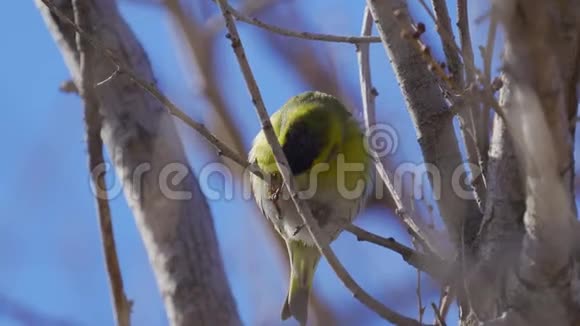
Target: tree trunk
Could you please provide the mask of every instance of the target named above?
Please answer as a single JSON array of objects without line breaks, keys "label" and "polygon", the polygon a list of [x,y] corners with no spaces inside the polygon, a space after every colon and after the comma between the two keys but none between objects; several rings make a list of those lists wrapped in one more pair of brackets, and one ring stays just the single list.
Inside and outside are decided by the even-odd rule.
[{"label": "tree trunk", "polygon": [[[159,287],[171,325],[237,325],[241,324],[223,267],[210,211],[196,179],[189,166],[172,118],[157,101],[123,74],[116,74],[114,65],[101,53],[96,53],[92,62],[95,79],[104,82],[95,89],[100,111],[103,121],[102,137],[117,173],[121,179],[126,199],[134,215]],[[148,58],[135,36],[121,16],[113,0],[87,0],[90,14],[91,35],[113,53],[143,79],[155,82]],[[79,55],[75,41],[75,32],[65,23],[49,12],[42,2],[36,1],[49,30],[62,54],[75,84],[79,87],[83,79],[79,65]],[[59,9],[73,19],[71,0],[53,1]]]},{"label": "tree trunk", "polygon": [[[493,13],[505,27],[504,84],[501,97],[502,117],[495,118],[487,171],[487,190],[484,217],[480,222],[475,206],[454,196],[453,189],[444,187],[450,183],[449,169],[458,167],[462,160],[454,141],[450,118],[446,116],[445,108],[436,82],[419,52],[411,46],[412,38],[401,38],[402,32],[412,32],[406,5],[402,0],[368,0],[379,33],[390,58],[416,126],[425,161],[436,164],[442,177],[443,190],[439,208],[451,236],[460,247],[469,248],[469,259],[463,262],[464,288],[458,291],[462,325],[577,325],[579,321],[580,285],[575,240],[578,236],[573,187],[574,118],[577,112],[577,98],[580,8],[575,0],[547,1],[495,0]],[[458,241],[463,218],[467,234],[476,236],[474,242]]]}]

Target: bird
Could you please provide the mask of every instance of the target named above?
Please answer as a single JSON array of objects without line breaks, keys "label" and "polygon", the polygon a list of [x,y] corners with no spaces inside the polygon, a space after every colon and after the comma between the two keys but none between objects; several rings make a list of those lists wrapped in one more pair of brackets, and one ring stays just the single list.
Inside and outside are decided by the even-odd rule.
[{"label": "bird", "polygon": [[[342,102],[333,96],[319,91],[308,91],[290,98],[280,109],[270,116],[271,124],[289,164],[289,169],[295,180],[295,185],[301,199],[306,201],[321,232],[320,246],[328,245],[337,238],[346,223],[351,223],[365,204],[373,178],[371,170],[371,158],[364,145],[364,130]],[[250,186],[255,200],[262,213],[273,225],[285,242],[288,252],[290,267],[290,277],[287,296],[283,306],[281,316],[283,321],[293,316],[301,325],[307,325],[308,303],[315,271],[320,258],[320,253],[285,187],[272,150],[262,129],[256,136],[248,156],[249,162],[259,167],[263,173],[262,178],[250,173]]]}]

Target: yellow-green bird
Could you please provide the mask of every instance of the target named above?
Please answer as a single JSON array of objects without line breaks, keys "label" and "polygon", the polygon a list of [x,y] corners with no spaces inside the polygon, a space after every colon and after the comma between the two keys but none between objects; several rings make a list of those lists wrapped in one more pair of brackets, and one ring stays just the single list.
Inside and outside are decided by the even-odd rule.
[{"label": "yellow-green bird", "polygon": [[[292,98],[270,117],[275,133],[287,158],[301,198],[307,201],[326,243],[332,242],[340,233],[345,222],[349,223],[356,217],[364,203],[371,181],[371,159],[363,147],[364,134],[358,122],[338,99],[330,95],[319,92],[306,92]],[[282,310],[282,319],[285,320],[292,316],[303,325],[306,325],[308,301],[314,274],[320,255],[310,235],[296,209],[282,181],[271,149],[261,131],[256,137],[249,155],[250,162],[257,164],[270,180],[269,184],[255,175],[250,176],[251,186],[255,199],[262,212],[273,224],[286,243],[290,259],[291,271],[288,294]]]}]

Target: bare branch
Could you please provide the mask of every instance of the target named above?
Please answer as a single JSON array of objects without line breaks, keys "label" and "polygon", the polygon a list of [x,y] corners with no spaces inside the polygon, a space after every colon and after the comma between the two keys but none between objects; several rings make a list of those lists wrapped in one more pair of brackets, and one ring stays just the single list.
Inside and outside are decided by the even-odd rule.
[{"label": "bare branch", "polygon": [[256,18],[250,18],[235,9],[228,4],[225,4],[228,11],[238,20],[267,30],[274,33],[286,36],[310,40],[340,43],[349,43],[353,44],[366,43],[380,43],[380,37],[368,37],[348,36],[344,36],[325,34],[293,31],[262,22],[262,21]]},{"label": "bare branch", "polygon": [[393,238],[385,238],[367,231],[350,223],[349,225],[344,225],[344,229],[356,236],[358,241],[366,241],[389,249],[401,255],[404,260],[412,266],[427,273],[442,283],[452,270],[451,264],[432,255],[419,252],[398,242]]},{"label": "bare branch", "polygon": [[[438,199],[439,210],[454,244],[459,248],[460,242],[461,225],[465,219],[467,236],[465,238],[470,242],[474,239],[481,219],[481,215],[475,201],[462,199],[451,185],[452,175],[461,171],[463,162],[456,139],[453,124],[453,113],[449,111],[436,81],[422,62],[422,57],[410,42],[400,37],[401,31],[398,20],[407,26],[411,25],[406,2],[399,0],[367,0],[387,54],[390,58],[405,99],[409,111],[413,120],[425,162],[437,166],[442,181]],[[430,181],[433,187],[433,180],[430,174]],[[399,18],[393,19],[395,13]]]},{"label": "bare branch", "polygon": [[[103,122],[101,135],[123,187],[126,199],[132,211],[157,281],[170,324],[175,326],[200,324],[241,325],[234,300],[225,274],[210,210],[188,162],[172,116],[164,109],[160,103],[125,73],[120,73],[102,85],[94,88]],[[83,79],[79,66],[79,54],[75,44],[75,31],[85,38],[89,46],[97,45],[94,57],[93,76],[95,81],[106,79],[118,67],[130,67],[127,71],[136,72],[144,84],[154,88],[154,76],[145,52],[120,14],[115,2],[111,0],[88,1],[84,2],[90,9],[91,28],[89,32],[75,25],[69,17],[73,15],[70,1],[37,0],[37,5],[48,28],[55,40],[73,80],[80,90]]]},{"label": "bare branch", "polygon": [[[360,44],[357,48],[357,56],[359,67],[359,78],[363,103],[363,115],[367,130],[376,123],[375,112],[375,99],[377,92],[372,83],[370,63],[369,44]],[[363,37],[370,36],[371,34],[373,19],[370,10],[367,5],[365,8],[362,26],[361,29],[361,34]]]},{"label": "bare branch", "polygon": [[431,303],[431,306],[434,312],[437,323],[435,324],[438,326],[446,326],[446,323],[444,319],[441,315],[435,303]]},{"label": "bare branch", "polygon": [[578,20],[580,9],[576,1],[561,1],[557,2],[512,0],[514,1],[494,1],[492,17],[497,15],[505,30],[504,77],[501,99],[505,114],[503,120],[496,118],[490,152],[488,175],[492,178],[489,189],[494,195],[486,206],[486,217],[482,228],[479,253],[484,270],[494,269],[475,290],[483,303],[477,303],[484,325],[521,325],[573,324],[573,318],[577,318],[578,304],[575,300],[570,301],[570,295],[576,296],[577,288],[573,285],[577,266],[571,255],[571,245],[574,238],[575,206],[572,192],[567,187],[573,174],[571,170],[573,155],[573,136],[569,130],[569,113],[577,108],[576,92],[579,48]]},{"label": "bare branch", "polygon": [[[492,81],[491,70],[498,23],[496,15],[492,14],[490,20],[486,44],[483,56],[484,85],[491,85]],[[483,103],[483,109],[480,122],[479,120],[478,129],[482,132],[481,137],[479,140],[479,153],[481,154],[481,158],[483,171],[483,175],[486,175],[486,171],[488,162],[489,141],[490,139],[489,135],[490,125],[490,112],[487,111],[489,107]]]},{"label": "bare branch", "polygon": [[330,241],[322,235],[317,224],[313,223],[314,219],[307,203],[300,200],[294,185],[294,179],[290,173],[289,164],[271,125],[270,118],[265,107],[258,87],[246,57],[245,52],[229,7],[226,0],[216,0],[225,19],[228,36],[245,80],[267,141],[272,149],[280,173],[295,206],[316,246],[346,287],[352,292],[354,297],[388,321],[401,325],[420,325],[417,321],[401,315],[385,306],[365,292],[348,273],[328,245]]},{"label": "bare branch", "polygon": [[[468,15],[467,0],[457,0],[457,6],[458,22],[457,24],[459,31],[461,43],[461,51],[464,62],[468,63],[469,62],[473,65],[474,59],[473,49],[471,39],[470,32]],[[467,65],[466,74],[466,79],[467,83],[473,82],[475,77],[475,71],[473,66],[469,67]]]},{"label": "bare branch", "polygon": [[433,304],[436,316],[435,320],[437,326],[446,326],[445,319],[451,305],[455,297],[454,291],[451,286],[447,285],[441,289],[441,294],[439,302],[439,306],[438,308]]},{"label": "bare branch", "polygon": [[[534,262],[525,268],[536,282],[546,281],[569,264],[572,239],[572,223],[574,219],[573,198],[563,185],[569,183],[573,144],[572,136],[567,128],[569,106],[577,107],[577,102],[567,101],[569,96],[575,96],[576,90],[569,88],[569,84],[577,85],[578,54],[580,53],[577,16],[580,12],[580,7],[575,1],[567,1],[558,5],[551,2],[537,1],[525,5],[516,0],[510,4],[495,2],[502,23],[506,30],[506,53],[504,60],[509,78],[513,81],[510,85],[513,98],[508,110],[508,126],[512,132],[519,158],[526,169],[526,212],[524,220],[527,229],[524,245],[528,249],[521,255]],[[528,20],[534,16],[533,22]]]},{"label": "bare branch", "polygon": [[418,304],[418,308],[419,322],[422,323],[424,314],[426,308],[423,304],[422,299],[421,276],[421,272],[418,268],[417,271],[417,282],[416,293]]},{"label": "bare branch", "polygon": [[[130,326],[131,303],[126,297],[116,249],[114,233],[106,190],[105,173],[94,173],[99,167],[105,165],[102,150],[103,146],[101,136],[102,118],[99,112],[98,100],[94,92],[95,80],[93,74],[93,59],[94,51],[83,37],[77,33],[76,42],[79,55],[80,69],[82,80],[79,91],[84,100],[84,107],[89,163],[89,170],[92,181],[96,189],[96,199],[101,238],[105,259],[105,263],[113,300],[116,325],[121,326]],[[72,0],[75,21],[77,25],[84,29],[91,26],[89,11],[85,2],[78,0]]]},{"label": "bare branch", "polygon": [[[395,204],[398,215],[402,219],[412,236],[418,240],[426,251],[434,254],[440,251],[433,245],[434,239],[426,234],[423,231],[406,211],[399,195],[396,191],[393,183],[387,172],[387,169],[381,157],[378,157],[377,153],[373,151],[372,153],[375,164],[376,170],[387,188]],[[371,73],[369,57],[369,48],[368,44],[360,44],[358,48],[357,56],[359,64],[359,77],[363,102],[363,115],[366,129],[369,130],[376,124],[375,111],[375,99],[377,92],[372,85]],[[367,6],[364,14],[361,34],[364,36],[370,35],[372,24],[372,16],[370,11]]]},{"label": "bare branch", "polygon": [[[475,73],[473,65],[473,55],[471,50],[471,56],[467,55],[465,50],[463,50],[463,45],[466,41],[465,30],[469,33],[468,24],[466,16],[460,18],[458,25],[460,27],[462,46],[461,52],[455,42],[453,31],[451,27],[451,21],[445,0],[432,0],[435,15],[434,19],[438,28],[449,69],[452,75],[452,79],[457,92],[463,92],[465,88],[473,82],[473,77]],[[479,110],[479,105],[473,101],[463,101],[463,107],[458,110],[458,119],[460,123],[461,131],[461,137],[465,145],[467,155],[467,159],[472,169],[483,171],[480,161],[481,154],[479,153],[477,144],[479,140],[475,127],[474,119],[474,110]],[[476,178],[472,180],[476,197],[476,201],[481,211],[482,209],[486,192],[483,174],[476,171],[472,171]],[[469,49],[471,46],[470,39],[468,34],[467,39]],[[463,60],[459,59],[461,53]],[[470,61],[470,65],[464,64]]]},{"label": "bare branch", "polygon": [[[480,208],[483,212],[483,206],[485,202],[486,191],[485,178],[485,164],[487,160],[483,158],[483,148],[489,140],[489,136],[488,127],[485,123],[483,116],[489,117],[489,113],[485,107],[481,107],[477,102],[471,102],[468,111],[460,116],[465,120],[464,128],[467,128],[467,132],[472,134],[472,138],[464,135],[464,139],[468,153],[468,159],[472,166],[479,167],[479,172],[472,181]],[[477,71],[474,65],[474,55],[470,32],[470,25],[468,13],[467,0],[457,0],[457,7],[458,25],[461,43],[461,52],[463,60],[465,64],[465,79],[464,83],[465,87],[475,86]],[[479,122],[483,120],[483,123]]]},{"label": "bare branch", "polygon": [[461,85],[463,78],[463,65],[460,56],[460,52],[455,42],[446,0],[432,0],[432,4],[435,16],[432,15],[428,7],[424,2],[426,0],[421,0],[421,2],[436,24],[442,43],[444,53],[447,60],[447,66],[456,84]]},{"label": "bare branch", "polygon": [[[254,0],[250,1],[244,1],[239,7],[238,12],[246,17],[255,15],[281,2],[277,0]],[[204,25],[206,32],[210,35],[214,35],[224,27],[224,22],[223,17],[220,12],[214,16],[207,19]]]}]

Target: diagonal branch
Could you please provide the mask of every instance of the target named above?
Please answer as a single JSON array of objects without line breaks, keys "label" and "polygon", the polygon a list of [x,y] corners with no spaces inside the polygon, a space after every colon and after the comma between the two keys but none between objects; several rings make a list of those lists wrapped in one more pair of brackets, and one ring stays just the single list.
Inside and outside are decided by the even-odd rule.
[{"label": "diagonal branch", "polygon": [[[441,37],[441,40],[445,57],[447,61],[447,66],[456,84],[461,84],[463,79],[463,67],[459,52],[456,45],[448,9],[446,0],[432,0],[433,11],[435,16],[433,18],[438,32]],[[430,13],[427,6],[425,5],[425,10]],[[443,36],[444,35],[449,35],[449,40]]]},{"label": "diagonal branch", "polygon": [[365,230],[352,224],[344,225],[344,229],[356,236],[358,241],[364,241],[384,247],[400,254],[404,261],[421,271],[425,272],[440,282],[446,282],[449,275],[453,268],[450,264],[443,260],[435,257],[434,255],[422,253],[416,250],[406,246],[398,242],[393,238],[385,238]]},{"label": "diagonal branch", "polygon": [[[237,11],[245,16],[254,15],[278,4],[283,2],[276,0],[247,0],[242,3]],[[206,32],[210,35],[214,35],[224,28],[224,22],[222,14],[218,13],[213,16],[207,19],[204,25]]]},{"label": "diagonal branch", "polygon": [[[89,169],[95,190],[95,194],[101,237],[105,259],[105,263],[112,295],[114,306],[116,325],[121,326],[129,326],[131,309],[132,304],[125,295],[123,281],[116,250],[114,233],[106,188],[105,173],[94,173],[100,166],[104,165],[104,161],[102,149],[103,145],[101,137],[102,118],[99,112],[98,100],[94,92],[95,80],[93,74],[93,59],[94,51],[87,43],[86,39],[77,33],[76,41],[79,54],[80,70],[82,81],[79,91],[84,100],[85,121],[86,127],[89,163]],[[85,29],[91,24],[87,6],[85,2],[78,0],[72,0],[75,23]]]},{"label": "diagonal branch", "polygon": [[[498,23],[496,15],[492,14],[490,18],[489,27],[486,44],[483,53],[483,71],[484,85],[488,86],[492,86],[492,74],[491,70]],[[490,139],[489,135],[490,125],[490,115],[489,108],[484,102],[482,106],[483,110],[480,121],[478,121],[478,128],[481,132],[482,136],[479,143],[479,151],[481,155],[483,174],[485,177],[489,158]]]},{"label": "diagonal branch", "polygon": [[128,73],[117,73],[109,78],[116,67],[131,67],[126,71],[137,72],[141,83],[155,89],[154,75],[144,50],[129,27],[121,16],[115,2],[111,0],[82,1],[89,9],[91,31],[78,27],[69,17],[73,15],[70,1],[37,0],[37,5],[48,28],[56,42],[74,82],[80,90],[83,79],[79,65],[79,54],[75,40],[75,32],[84,38],[90,46],[96,49],[92,64],[94,81],[108,80],[93,89],[98,102],[103,124],[101,135],[123,187],[127,202],[132,211],[151,264],[166,309],[169,325],[194,325],[198,324],[237,325],[241,324],[235,303],[226,277],[210,210],[188,162],[172,116],[152,97],[131,79]]},{"label": "diagonal branch", "polygon": [[[369,148],[372,153],[377,173],[383,181],[387,188],[395,204],[398,215],[407,226],[409,231],[414,238],[418,240],[426,251],[434,254],[440,251],[435,248],[433,243],[435,239],[424,232],[406,211],[402,201],[396,190],[392,181],[388,174],[383,158],[379,157],[376,152]],[[357,55],[359,66],[359,77],[361,89],[361,94],[363,102],[363,117],[367,131],[371,130],[376,123],[375,98],[377,93],[372,84],[369,49],[369,44],[360,44],[357,48]],[[372,16],[368,7],[366,7],[363,19],[361,34],[364,36],[370,35],[372,27]]]},{"label": "diagonal branch", "polygon": [[313,223],[314,219],[307,203],[299,199],[299,195],[295,189],[293,177],[290,173],[289,165],[271,124],[269,116],[265,107],[257,84],[252,73],[232,15],[226,0],[216,0],[223,14],[228,32],[227,37],[231,40],[231,44],[245,80],[267,141],[272,149],[278,168],[294,204],[316,246],[340,279],[355,297],[386,320],[399,325],[420,325],[417,321],[401,315],[385,306],[362,289],[350,275],[338,259],[328,244],[329,240],[324,238],[317,224]]},{"label": "diagonal branch", "polygon": [[466,171],[463,166],[463,162],[453,127],[453,114],[448,108],[434,76],[430,74],[421,56],[409,42],[401,37],[399,23],[393,18],[394,12],[407,26],[411,25],[408,9],[405,1],[397,0],[367,0],[367,4],[370,8],[386,51],[390,59],[404,96],[408,110],[413,120],[425,162],[436,167],[436,175],[440,178],[435,178],[429,172],[429,178],[440,213],[446,225],[450,237],[456,248],[460,248],[462,229],[466,233],[465,238],[469,245],[475,238],[481,219],[481,215],[473,196],[453,183],[454,175],[465,175]]},{"label": "diagonal branch", "polygon": [[[469,32],[466,8],[459,10],[463,6],[458,2],[459,19],[458,26],[460,26],[461,52],[457,47],[454,37],[447,5],[445,0],[432,0],[435,16],[435,22],[440,33],[443,49],[454,84],[462,92],[474,81],[475,69],[473,66],[473,54]],[[458,110],[458,119],[460,123],[461,136],[466,149],[466,157],[471,166],[475,171],[472,170],[474,191],[476,197],[476,201],[481,211],[485,198],[486,192],[481,162],[481,154],[477,145],[481,141],[480,136],[476,131],[474,121],[478,121],[473,112],[479,110],[479,105],[473,101],[464,101],[463,107]]]},{"label": "diagonal branch", "polygon": [[[458,20],[457,25],[459,30],[461,46],[461,51],[462,57],[464,62],[473,64],[474,60],[474,56],[473,49],[470,32],[468,15],[467,0],[457,0],[457,12]],[[467,83],[472,83],[474,80],[476,72],[474,66],[467,66],[465,71],[466,79]]]},{"label": "diagonal branch", "polygon": [[362,43],[379,43],[381,38],[375,37],[344,36],[325,34],[293,31],[263,22],[256,18],[250,18],[238,11],[227,3],[223,5],[237,20],[262,28],[274,33],[286,36],[310,40],[322,41],[326,42],[347,43],[355,44]]}]

